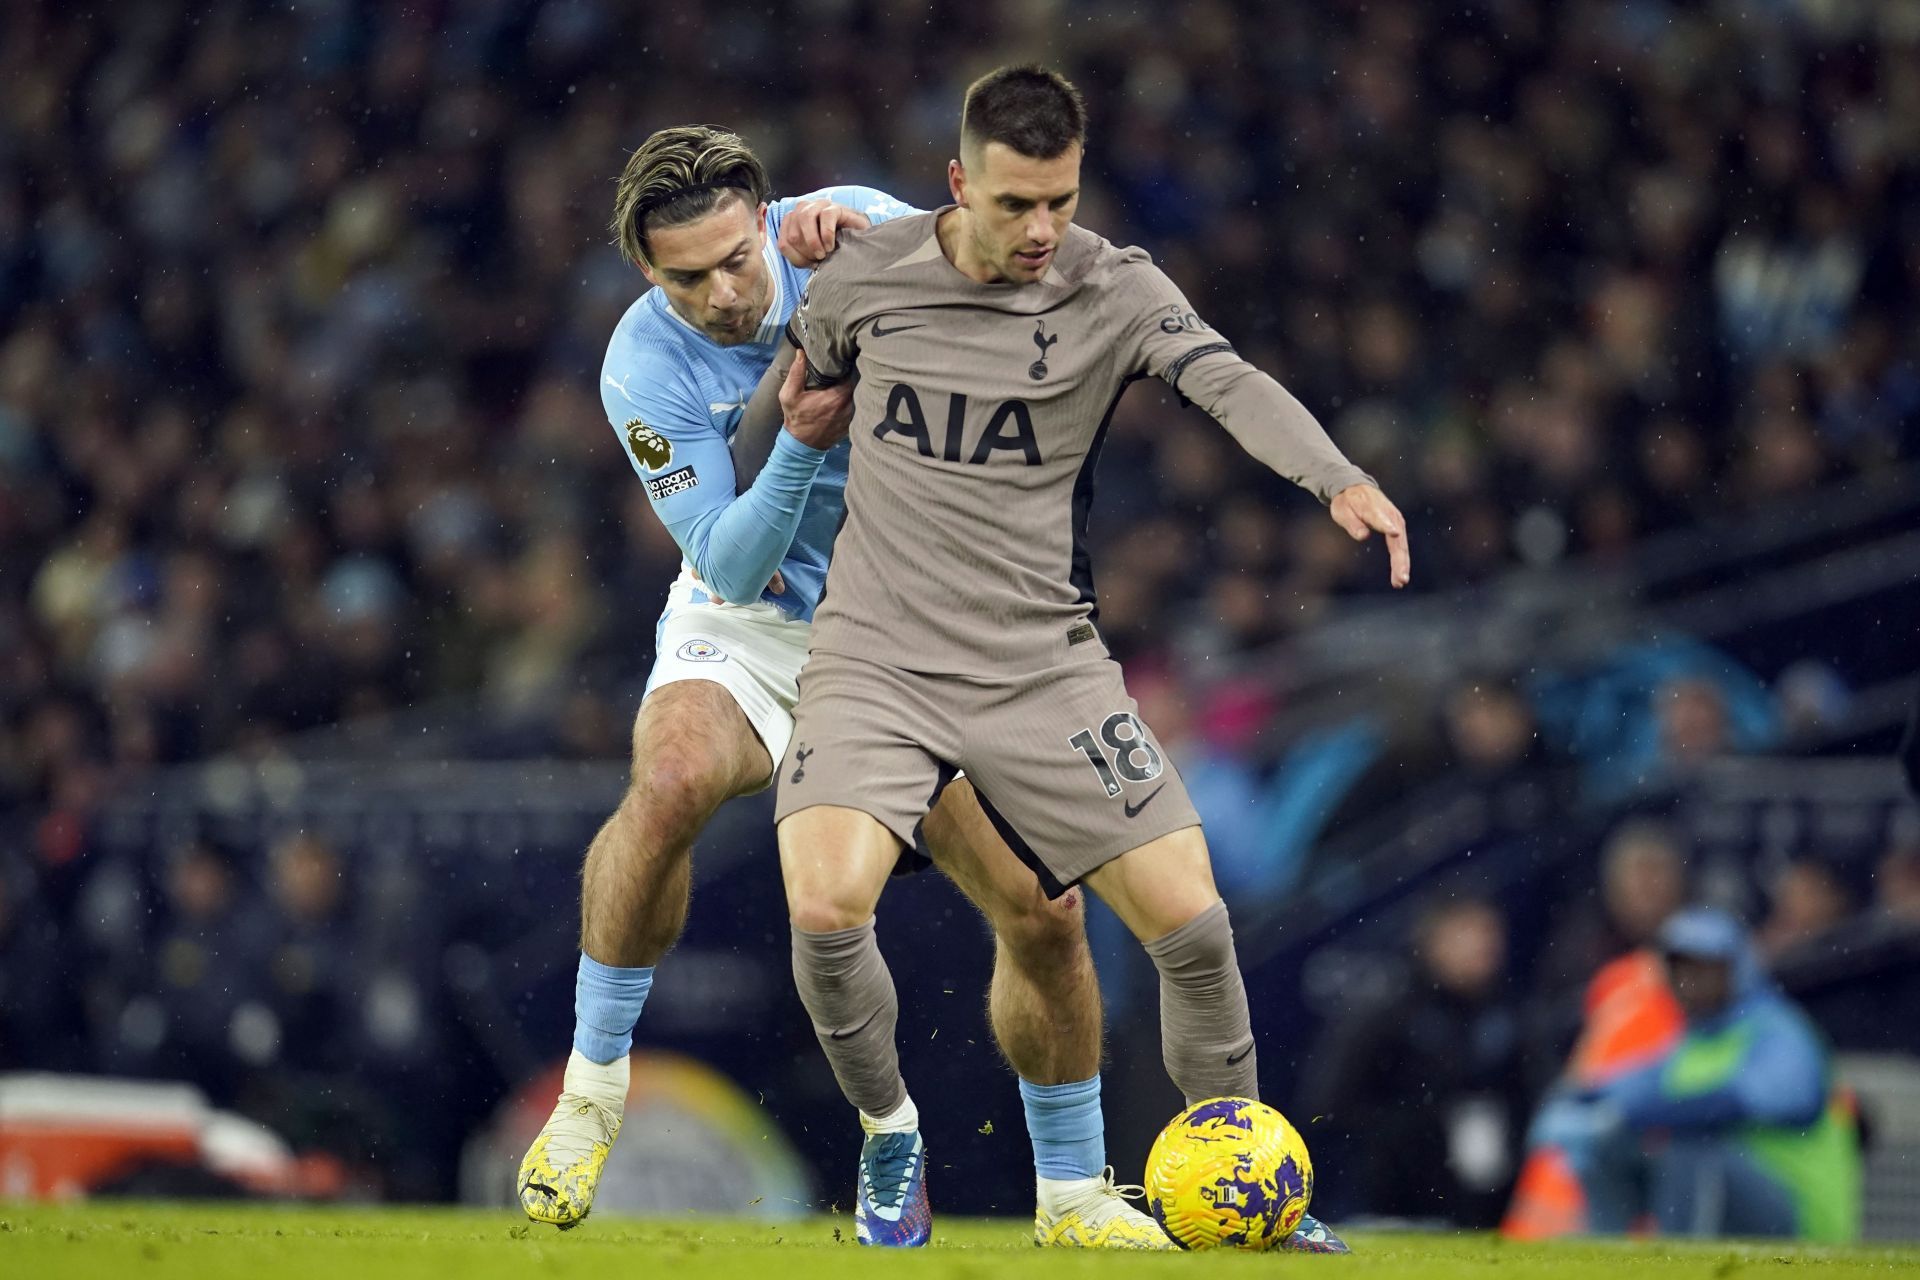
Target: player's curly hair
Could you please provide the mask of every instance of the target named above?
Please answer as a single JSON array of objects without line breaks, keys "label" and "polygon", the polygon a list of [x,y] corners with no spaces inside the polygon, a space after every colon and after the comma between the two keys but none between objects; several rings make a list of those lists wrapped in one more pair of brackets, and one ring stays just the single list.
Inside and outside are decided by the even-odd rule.
[{"label": "player's curly hair", "polygon": [[770,185],[763,165],[740,136],[714,126],[690,125],[659,129],[631,154],[618,181],[610,228],[624,256],[637,265],[648,264],[648,229],[686,224],[710,213],[736,194],[754,209],[768,197]]},{"label": "player's curly hair", "polygon": [[963,154],[976,154],[989,142],[1000,142],[1021,155],[1048,161],[1063,154],[1071,146],[1085,143],[1087,127],[1086,107],[1080,93],[1063,75],[1044,67],[1031,64],[1001,67],[975,81],[967,91],[963,106],[961,135]]}]

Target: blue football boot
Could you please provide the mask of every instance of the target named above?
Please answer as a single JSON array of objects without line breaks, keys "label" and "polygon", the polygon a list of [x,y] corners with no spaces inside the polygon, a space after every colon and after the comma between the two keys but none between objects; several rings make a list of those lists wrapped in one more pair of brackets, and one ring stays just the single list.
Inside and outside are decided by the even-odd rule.
[{"label": "blue football boot", "polygon": [[1348,1254],[1353,1251],[1323,1223],[1310,1215],[1304,1215],[1295,1231],[1278,1246],[1281,1250],[1313,1253]]},{"label": "blue football boot", "polygon": [[860,1244],[887,1247],[917,1247],[926,1245],[931,1236],[931,1217],[926,1188],[925,1156],[919,1133],[885,1133],[866,1137],[860,1159],[855,1209],[856,1236]]}]

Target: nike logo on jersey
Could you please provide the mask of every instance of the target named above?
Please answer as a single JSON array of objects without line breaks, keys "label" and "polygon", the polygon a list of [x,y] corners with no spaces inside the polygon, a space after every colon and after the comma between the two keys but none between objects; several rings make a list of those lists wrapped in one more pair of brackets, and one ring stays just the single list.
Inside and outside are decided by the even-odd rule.
[{"label": "nike logo on jersey", "polygon": [[1125,816],[1130,820],[1135,817],[1160,794],[1166,784],[1161,785],[1136,805],[1131,803],[1124,805]]},{"label": "nike logo on jersey", "polygon": [[1235,1065],[1246,1058],[1253,1050],[1254,1046],[1250,1045],[1237,1055],[1230,1055],[1226,1060],[1227,1065]]},{"label": "nike logo on jersey", "polygon": [[718,415],[744,408],[747,402],[743,400],[728,403],[710,402],[709,407],[710,415]]},{"label": "nike logo on jersey", "polygon": [[889,328],[882,328],[883,316],[875,318],[870,329],[871,337],[880,338],[922,327],[926,327],[924,323],[916,323],[899,325]]}]

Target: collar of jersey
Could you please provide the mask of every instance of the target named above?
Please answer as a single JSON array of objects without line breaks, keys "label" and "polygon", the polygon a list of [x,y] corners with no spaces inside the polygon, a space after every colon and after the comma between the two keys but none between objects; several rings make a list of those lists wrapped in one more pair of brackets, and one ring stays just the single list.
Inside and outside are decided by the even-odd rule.
[{"label": "collar of jersey", "polygon": [[786,264],[778,252],[775,235],[769,234],[763,246],[763,257],[767,263],[772,287],[768,308],[755,337],[756,343],[767,344],[776,341],[786,326],[788,302],[783,269]]}]

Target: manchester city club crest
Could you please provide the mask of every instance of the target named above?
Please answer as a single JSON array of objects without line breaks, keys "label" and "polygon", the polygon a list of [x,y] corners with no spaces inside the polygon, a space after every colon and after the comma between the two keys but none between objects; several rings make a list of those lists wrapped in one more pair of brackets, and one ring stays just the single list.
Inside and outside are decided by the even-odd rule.
[{"label": "manchester city club crest", "polygon": [[686,661],[709,662],[726,661],[726,654],[711,642],[703,639],[694,639],[686,642],[676,651],[677,657]]}]

